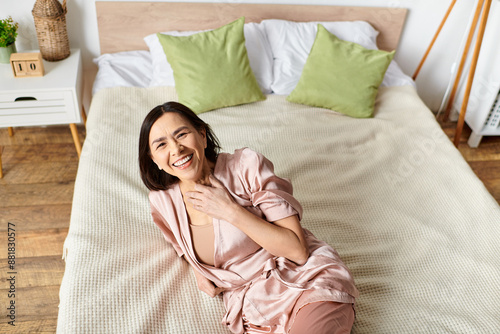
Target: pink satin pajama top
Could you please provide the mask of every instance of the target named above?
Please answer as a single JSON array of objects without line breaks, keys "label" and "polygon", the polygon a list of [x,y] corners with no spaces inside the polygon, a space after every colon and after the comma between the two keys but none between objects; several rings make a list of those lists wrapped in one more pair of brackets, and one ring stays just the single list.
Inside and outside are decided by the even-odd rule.
[{"label": "pink satin pajama top", "polygon": [[[172,244],[178,255],[183,257],[197,270],[219,287],[224,289],[223,297],[226,313],[222,321],[234,333],[244,333],[243,316],[250,324],[273,327],[273,333],[286,333],[300,307],[309,303],[319,301],[331,301],[345,303],[353,303],[358,294],[352,276],[334,249],[324,242],[317,239],[309,231],[305,230],[306,237],[310,251],[310,257],[304,265],[299,266],[283,257],[275,257],[262,248],[240,230],[224,220],[213,219],[214,237],[214,266],[207,265],[199,261],[194,253],[188,218],[179,185],[175,184],[166,191],[152,191],[149,196],[153,219],[163,233],[167,241]],[[275,175],[272,163],[262,155],[247,148],[236,150],[233,154],[219,153],[213,175],[224,184],[237,203],[256,215],[271,222],[294,215],[302,216],[302,207],[292,194],[292,186],[289,181]]]}]

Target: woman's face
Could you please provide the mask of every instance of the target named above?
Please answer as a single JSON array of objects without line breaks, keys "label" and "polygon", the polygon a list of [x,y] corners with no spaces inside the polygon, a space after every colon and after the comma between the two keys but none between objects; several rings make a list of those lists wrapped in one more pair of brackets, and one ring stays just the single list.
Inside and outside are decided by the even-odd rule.
[{"label": "woman's face", "polygon": [[149,144],[151,153],[151,157],[158,167],[167,173],[178,178],[181,182],[186,181],[197,182],[203,177],[208,165],[208,161],[205,156],[204,150],[207,146],[206,135],[205,131],[198,132],[190,122],[182,116],[174,112],[166,112],[152,125],[149,137]]}]

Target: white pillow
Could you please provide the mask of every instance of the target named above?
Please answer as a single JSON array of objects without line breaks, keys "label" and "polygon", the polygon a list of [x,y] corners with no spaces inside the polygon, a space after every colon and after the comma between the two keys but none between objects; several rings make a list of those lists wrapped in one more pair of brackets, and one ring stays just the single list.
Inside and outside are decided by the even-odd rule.
[{"label": "white pillow", "polygon": [[149,87],[152,77],[152,65],[150,51],[127,51],[101,55],[93,60],[98,67],[98,71],[93,85],[92,94],[94,94],[101,89],[106,88],[119,86],[138,87]]},{"label": "white pillow", "polygon": [[416,88],[416,84],[412,78],[404,73],[399,66],[395,60],[393,59],[390,64],[386,72],[381,86],[387,86],[385,87],[394,86],[403,86],[408,85],[412,86]]},{"label": "white pillow", "polygon": [[[264,20],[260,23],[264,26],[270,44],[274,59],[273,72],[273,81],[271,88],[275,94],[289,95],[293,90],[297,84],[302,73],[303,68],[313,44],[316,36],[317,28],[318,23],[322,24],[328,31],[341,39],[359,44],[368,49],[377,49],[376,39],[379,33],[368,23],[364,21],[334,22],[297,22],[271,19],[273,20]],[[399,67],[395,69],[393,64],[391,72],[397,75]]]},{"label": "white pillow", "polygon": [[[246,23],[244,26],[245,43],[251,68],[263,93],[267,94],[271,93],[271,84],[273,79],[272,75],[273,71],[272,67],[273,59],[271,49],[264,29],[261,24],[253,23]],[[175,86],[173,71],[167,60],[163,49],[156,34],[152,34],[145,37],[144,40],[148,46],[151,54],[153,67],[153,77],[150,86]],[[188,36],[202,31],[173,31],[161,33],[176,36]]]}]

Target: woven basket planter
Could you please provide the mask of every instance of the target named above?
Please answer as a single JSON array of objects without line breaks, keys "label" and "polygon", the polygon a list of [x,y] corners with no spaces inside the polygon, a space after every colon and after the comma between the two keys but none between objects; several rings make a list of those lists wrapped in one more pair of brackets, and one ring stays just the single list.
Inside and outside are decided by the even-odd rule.
[{"label": "woven basket planter", "polygon": [[43,58],[48,61],[57,61],[67,58],[70,54],[69,42],[67,33],[66,20],[65,16],[67,11],[66,4],[66,0],[63,0],[62,6],[58,0],[37,0],[32,11],[33,15],[41,54]]}]

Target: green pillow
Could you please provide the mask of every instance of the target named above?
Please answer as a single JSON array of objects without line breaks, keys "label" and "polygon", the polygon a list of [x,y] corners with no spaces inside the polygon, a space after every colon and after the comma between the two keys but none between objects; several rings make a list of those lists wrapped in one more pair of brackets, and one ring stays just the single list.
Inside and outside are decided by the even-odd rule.
[{"label": "green pillow", "polygon": [[318,32],[298,83],[287,99],[291,102],[329,109],[357,118],[373,117],[374,106],[378,88],[394,55],[395,51],[391,52],[367,49],[358,44],[340,40],[334,35],[327,31],[322,25],[318,24]]},{"label": "green pillow", "polygon": [[217,29],[188,36],[171,36],[158,33],[157,35],[173,71],[179,102],[184,104],[190,108],[196,113],[200,113],[214,109],[258,101],[266,99],[260,89],[250,66],[246,48],[243,28],[244,24],[244,17]]}]

